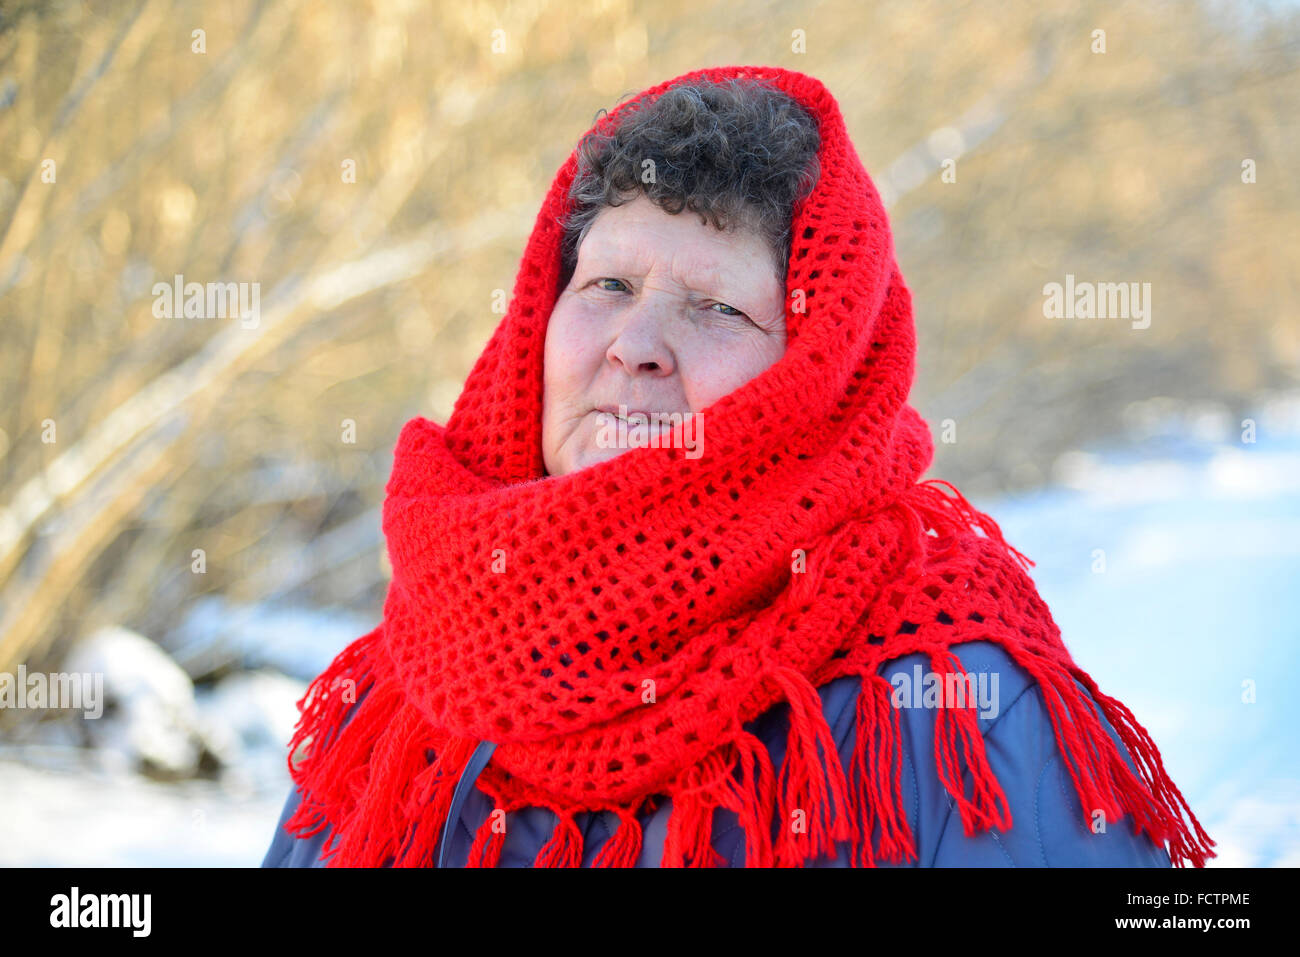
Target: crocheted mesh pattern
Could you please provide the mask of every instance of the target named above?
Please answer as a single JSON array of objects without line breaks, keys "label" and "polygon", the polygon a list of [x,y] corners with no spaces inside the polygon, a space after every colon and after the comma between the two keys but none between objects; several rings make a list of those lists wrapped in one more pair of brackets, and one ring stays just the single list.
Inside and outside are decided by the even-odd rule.
[{"label": "crocheted mesh pattern", "polygon": [[[573,815],[580,810],[615,809],[625,823],[600,862],[630,863],[641,841],[634,813],[660,794],[675,800],[664,863],[712,863],[707,821],[717,805],[739,812],[753,863],[797,864],[849,839],[861,864],[874,862],[871,834],[879,829],[881,854],[907,855],[913,842],[898,805],[897,718],[876,668],[890,658],[923,650],[939,671],[965,672],[951,648],[967,640],[998,640],[1043,686],[1084,807],[1122,815],[1199,865],[1209,838],[1188,833],[1153,743],[1123,706],[1101,694],[1073,661],[1025,569],[1030,563],[1004,541],[996,525],[945,483],[918,481],[934,456],[928,426],[908,403],[916,346],[911,297],[896,264],[887,216],[830,93],[813,77],[773,67],[729,67],[697,71],[651,88],[598,121],[608,128],[678,81],[751,77],[768,80],[803,103],[819,121],[820,180],[795,210],[787,285],[787,351],[777,363],[704,411],[704,455],[689,460],[680,448],[639,448],[569,475],[545,476],[541,448],[543,342],[558,290],[567,195],[577,168],[576,151],[558,171],[529,236],[507,314],[477,362],[445,428],[419,416],[406,424],[398,440],[382,518],[394,575],[379,628],[352,645],[308,691],[295,745],[313,737],[312,756],[293,772],[311,794],[293,826],[336,825],[337,863],[428,863],[456,779],[476,741],[498,743],[478,785],[504,810],[542,804],[560,814],[560,825],[538,864],[573,864],[582,857]],[[967,828],[1012,825],[1004,796],[988,768],[973,709],[940,711],[935,758]],[[845,673],[864,678],[856,725],[862,756],[848,771],[817,757],[835,754],[814,688]],[[780,700],[791,705],[791,739],[778,780],[764,749],[741,726]],[[1139,759],[1141,781],[1128,770],[1071,677],[1082,681]],[[369,693],[342,732],[343,680]],[[492,864],[501,836],[484,829],[474,843],[475,862]],[[803,832],[769,825],[800,809],[811,819]]]}]

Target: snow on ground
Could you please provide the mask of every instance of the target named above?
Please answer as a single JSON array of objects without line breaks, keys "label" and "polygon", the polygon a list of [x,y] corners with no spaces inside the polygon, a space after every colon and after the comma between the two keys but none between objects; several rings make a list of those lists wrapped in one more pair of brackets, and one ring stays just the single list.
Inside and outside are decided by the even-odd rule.
[{"label": "snow on ground", "polygon": [[257,866],[270,842],[290,784],[286,768],[282,788],[257,792],[201,780],[168,785],[151,781],[126,769],[76,765],[60,769],[33,766],[30,754],[24,763],[0,755],[0,866],[199,866],[230,867]]}]

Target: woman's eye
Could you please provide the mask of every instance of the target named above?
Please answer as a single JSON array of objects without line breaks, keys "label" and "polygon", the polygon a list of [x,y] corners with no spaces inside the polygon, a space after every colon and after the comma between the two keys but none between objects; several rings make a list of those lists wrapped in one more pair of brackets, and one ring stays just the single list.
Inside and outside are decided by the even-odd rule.
[{"label": "woman's eye", "polygon": [[[631,291],[623,280],[607,277],[599,277],[591,283],[603,291],[614,292]],[[710,304],[707,308],[712,310],[716,307],[721,307],[719,314],[727,316],[747,319],[749,318],[745,313],[726,304],[718,302]]]}]

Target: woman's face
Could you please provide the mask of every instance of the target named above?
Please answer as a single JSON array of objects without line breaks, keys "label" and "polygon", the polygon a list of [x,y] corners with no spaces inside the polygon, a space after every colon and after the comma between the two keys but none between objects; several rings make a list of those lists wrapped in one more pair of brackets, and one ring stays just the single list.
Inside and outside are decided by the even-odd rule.
[{"label": "woman's face", "polygon": [[542,441],[545,466],[550,475],[565,474],[628,451],[597,440],[603,424],[609,436],[609,418],[600,411],[670,413],[697,413],[759,374],[783,356],[786,339],[783,279],[777,277],[775,257],[759,234],[744,228],[722,232],[689,210],[673,216],[640,194],[634,201],[600,211],[579,248],[574,275],[558,299],[549,320],[545,339]]}]

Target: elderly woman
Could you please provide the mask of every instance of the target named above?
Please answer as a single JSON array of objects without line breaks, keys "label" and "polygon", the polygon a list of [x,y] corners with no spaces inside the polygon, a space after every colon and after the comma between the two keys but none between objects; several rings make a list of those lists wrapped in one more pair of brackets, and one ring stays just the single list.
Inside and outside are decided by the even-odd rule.
[{"label": "elderly woman", "polygon": [[524,254],[509,311],[472,371],[446,427],[415,417],[398,437],[382,520],[394,573],[379,626],[344,650],[305,693],[289,761],[295,783],[264,864],[272,866],[663,866],[1203,865],[1212,844],[1162,767],[1155,745],[1130,712],[1073,662],[1016,549],[948,483],[919,480],[934,455],[928,427],[908,403],[916,344],[909,292],[895,262],[887,218],[831,94],[813,77],[767,66],[702,69],[654,87],[599,119],[555,177]]}]

